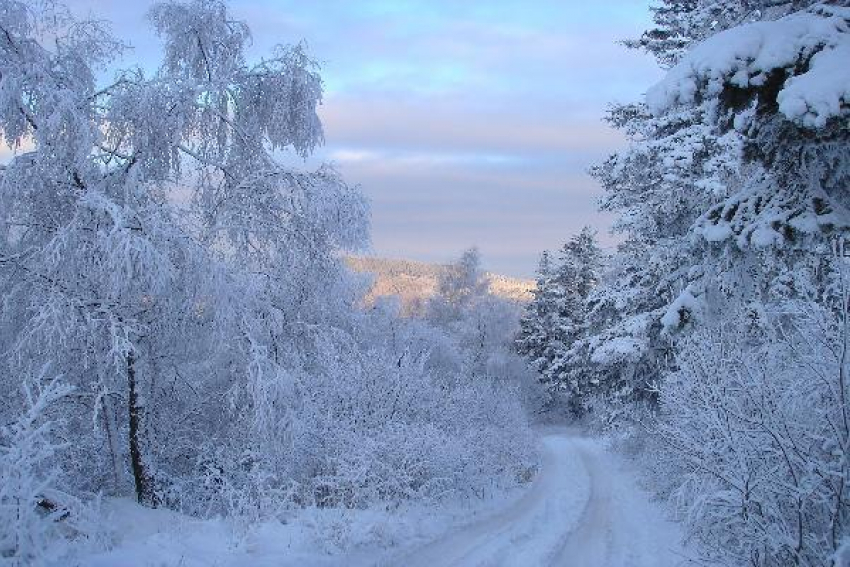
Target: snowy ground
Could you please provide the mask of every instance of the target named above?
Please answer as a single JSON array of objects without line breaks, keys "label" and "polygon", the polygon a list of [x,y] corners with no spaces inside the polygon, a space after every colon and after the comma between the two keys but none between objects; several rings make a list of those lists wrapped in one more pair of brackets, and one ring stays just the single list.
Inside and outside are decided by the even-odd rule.
[{"label": "snowy ground", "polygon": [[670,567],[686,563],[684,552],[677,543],[681,535],[677,526],[664,520],[662,513],[635,484],[633,478],[624,471],[619,460],[607,452],[600,442],[561,432],[543,435],[543,464],[536,482],[523,498],[498,514],[448,534],[422,548],[388,561],[385,565],[405,565],[411,567],[469,566],[660,567]]},{"label": "snowy ground", "polygon": [[141,567],[332,566],[403,565],[407,567],[474,566],[670,567],[687,564],[683,550],[678,545],[679,527],[664,520],[662,513],[635,484],[634,479],[600,442],[561,431],[542,434],[542,467],[530,489],[492,501],[486,508],[462,506],[450,510],[406,509],[402,513],[310,511],[289,524],[268,523],[242,533],[223,521],[195,521],[167,511],[146,510],[126,502],[111,502],[112,522],[122,536],[113,551],[89,558],[80,564],[86,567]]}]

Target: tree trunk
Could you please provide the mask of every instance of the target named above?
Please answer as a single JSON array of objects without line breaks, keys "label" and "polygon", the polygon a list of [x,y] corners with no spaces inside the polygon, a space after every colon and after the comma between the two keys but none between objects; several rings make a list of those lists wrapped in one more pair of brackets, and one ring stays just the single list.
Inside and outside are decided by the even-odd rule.
[{"label": "tree trunk", "polygon": [[129,446],[132,470],[135,483],[137,501],[141,504],[155,506],[155,501],[152,480],[146,468],[142,457],[141,440],[141,432],[142,408],[139,404],[136,377],[135,356],[131,352],[127,357],[128,399],[129,425]]},{"label": "tree trunk", "polygon": [[108,396],[104,396],[102,400],[102,411],[105,429],[112,467],[113,484],[112,493],[117,495],[121,488],[121,472],[123,469],[119,455],[120,451],[118,447],[118,439],[115,413],[111,404]]}]

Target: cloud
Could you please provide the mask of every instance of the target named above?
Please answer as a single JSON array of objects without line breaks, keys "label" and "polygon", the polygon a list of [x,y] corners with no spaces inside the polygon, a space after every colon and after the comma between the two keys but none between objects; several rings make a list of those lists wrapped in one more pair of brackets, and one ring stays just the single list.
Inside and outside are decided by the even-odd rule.
[{"label": "cloud", "polygon": [[427,163],[423,159],[415,166],[392,155],[376,152],[368,158],[338,163],[345,179],[360,183],[372,202],[374,252],[381,255],[414,257],[426,260],[445,261],[457,256],[463,248],[475,244],[482,248],[488,268],[512,274],[531,275],[540,251],[559,247],[568,236],[588,223],[604,231],[611,218],[596,213],[596,202],[601,196],[600,187],[584,173],[581,160],[542,160],[532,163],[508,163],[496,168],[486,163]]},{"label": "cloud", "polygon": [[[541,249],[556,247],[586,223],[600,228],[603,238],[610,218],[596,210],[601,188],[587,175],[587,169],[624,144],[622,137],[601,122],[609,101],[635,101],[661,74],[649,57],[623,49],[616,41],[638,35],[648,24],[647,0],[608,0],[591,4],[584,0],[472,0],[459,2],[455,0],[242,0],[230,2],[234,17],[246,20],[254,32],[248,58],[257,60],[277,44],[306,40],[310,53],[321,63],[327,93],[321,112],[328,144],[309,163],[332,160],[351,183],[359,183],[373,202],[375,252],[424,259],[449,260],[468,244],[480,244],[489,267],[512,274],[530,275]],[[155,68],[160,46],[143,18],[152,0],[128,4],[117,0],[71,0],[72,10],[115,21],[115,34],[136,46],[124,63],[140,61],[147,70]]]},{"label": "cloud", "polygon": [[322,107],[321,114],[329,143],[345,147],[390,147],[409,150],[415,148],[443,152],[503,154],[545,152],[602,152],[620,144],[622,137],[601,123],[604,108],[571,108],[562,104],[551,104],[543,113],[533,105],[504,107],[499,105],[475,104],[463,99],[443,98],[405,100],[389,97],[369,98],[334,96]]},{"label": "cloud", "polygon": [[517,156],[493,154],[471,153],[442,153],[422,151],[375,150],[338,148],[329,150],[326,155],[333,163],[352,164],[370,163],[374,164],[391,164],[395,167],[407,169],[451,165],[491,165],[495,166],[517,164],[522,162],[523,158]]}]

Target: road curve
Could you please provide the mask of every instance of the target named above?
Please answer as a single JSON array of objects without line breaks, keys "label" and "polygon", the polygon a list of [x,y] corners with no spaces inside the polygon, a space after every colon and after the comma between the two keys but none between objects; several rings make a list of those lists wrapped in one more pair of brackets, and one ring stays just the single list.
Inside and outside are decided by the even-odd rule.
[{"label": "road curve", "polygon": [[539,474],[527,493],[519,500],[497,513],[454,531],[401,557],[396,557],[392,564],[408,567],[535,567],[671,567],[685,564],[684,555],[677,543],[680,538],[678,527],[664,520],[661,512],[635,484],[633,477],[623,469],[621,463],[598,442],[566,432],[542,434],[542,460]]}]

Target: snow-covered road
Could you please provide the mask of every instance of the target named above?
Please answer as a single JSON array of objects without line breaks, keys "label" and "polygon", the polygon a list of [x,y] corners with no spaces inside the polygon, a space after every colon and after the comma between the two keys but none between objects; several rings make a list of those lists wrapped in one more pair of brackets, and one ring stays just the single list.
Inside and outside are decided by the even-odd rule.
[{"label": "snow-covered road", "polygon": [[467,566],[473,567],[496,566],[633,567],[669,567],[685,564],[684,557],[677,543],[680,536],[677,526],[664,520],[661,512],[636,485],[632,476],[623,470],[619,461],[598,442],[563,432],[545,434],[542,438],[543,456],[541,469],[533,485],[522,498],[500,512],[446,535],[431,543],[392,560],[392,564],[414,567]]},{"label": "snow-covered road", "polygon": [[[686,564],[677,543],[681,536],[677,526],[664,520],[662,512],[635,483],[633,472],[599,442],[564,431],[541,432],[542,458],[539,473],[529,489],[489,502],[469,521],[470,515],[426,507],[392,515],[365,510],[308,509],[288,523],[268,521],[242,529],[222,519],[200,520],[162,509],[153,510],[121,499],[107,501],[103,507],[114,537],[110,550],[92,553],[78,562],[81,567],[343,567],[539,567],[671,567]],[[439,535],[449,524],[455,527]]]}]

